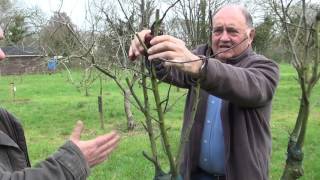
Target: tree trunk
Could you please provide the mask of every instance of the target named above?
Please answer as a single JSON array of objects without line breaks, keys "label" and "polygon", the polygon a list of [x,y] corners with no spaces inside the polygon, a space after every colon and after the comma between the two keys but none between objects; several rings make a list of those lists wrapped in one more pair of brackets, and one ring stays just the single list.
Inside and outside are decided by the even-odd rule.
[{"label": "tree trunk", "polygon": [[103,107],[103,102],[101,94],[99,97],[98,95],[98,108],[100,121],[101,127],[101,129],[104,129],[104,122]]},{"label": "tree trunk", "polygon": [[296,123],[303,122],[299,124],[300,128],[301,129],[297,128],[297,132],[292,132],[288,143],[287,152],[287,158],[286,163],[283,174],[281,178],[283,180],[295,180],[303,176],[304,172],[302,164],[304,155],[302,150],[303,146],[303,141],[299,143],[298,139],[301,139],[301,135],[302,137],[306,131],[306,124],[308,119],[309,113],[309,103],[308,98],[302,98],[300,103],[300,107],[299,112]]},{"label": "tree trunk", "polygon": [[89,89],[86,85],[85,87],[85,96],[88,97],[89,96],[89,92],[88,89]]},{"label": "tree trunk", "polygon": [[135,126],[135,121],[134,123],[133,115],[131,109],[130,98],[131,94],[130,90],[125,90],[124,97],[124,107],[127,119],[127,127],[129,131],[133,130]]}]

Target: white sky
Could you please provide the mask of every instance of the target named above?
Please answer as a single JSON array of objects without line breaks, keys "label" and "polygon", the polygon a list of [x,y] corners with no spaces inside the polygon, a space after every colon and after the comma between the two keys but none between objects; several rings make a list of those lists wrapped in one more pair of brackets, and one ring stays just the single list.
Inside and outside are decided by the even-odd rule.
[{"label": "white sky", "polygon": [[[78,27],[83,28],[85,25],[85,14],[88,0],[63,0],[63,4],[61,10],[62,12],[66,12],[69,17],[71,18],[72,22],[78,26]],[[17,3],[22,7],[27,7],[31,8],[36,6],[40,8],[46,15],[47,13],[48,19],[53,13],[53,12],[58,10],[61,4],[61,0],[16,0],[20,3]],[[320,0],[307,0],[307,2],[318,3],[320,3]],[[161,2],[161,0],[157,1]],[[162,5],[161,3],[159,4]]]},{"label": "white sky", "polygon": [[[61,9],[62,12],[66,12],[69,17],[71,18],[72,22],[78,25],[82,25],[85,20],[86,4],[87,0],[63,0],[63,5]],[[20,3],[22,7],[27,7],[31,8],[36,6],[37,7],[38,7],[45,13],[50,17],[53,13],[55,11],[59,10],[59,9],[61,2],[60,0],[18,0]]]}]

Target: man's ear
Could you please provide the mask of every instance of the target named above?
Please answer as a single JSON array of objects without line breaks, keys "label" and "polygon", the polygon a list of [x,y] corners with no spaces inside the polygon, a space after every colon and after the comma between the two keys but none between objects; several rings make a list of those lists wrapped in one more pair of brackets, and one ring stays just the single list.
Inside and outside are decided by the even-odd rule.
[{"label": "man's ear", "polygon": [[253,28],[249,30],[249,36],[248,34],[250,41],[250,43],[252,43],[255,36],[255,28],[254,30]]}]

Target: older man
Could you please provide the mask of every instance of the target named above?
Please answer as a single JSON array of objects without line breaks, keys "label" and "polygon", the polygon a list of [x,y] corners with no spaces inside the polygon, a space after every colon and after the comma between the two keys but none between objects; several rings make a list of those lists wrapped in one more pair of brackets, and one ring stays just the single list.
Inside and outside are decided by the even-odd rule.
[{"label": "older man", "polygon": [[[167,82],[177,86],[189,89],[185,109],[183,127],[187,126],[190,122],[191,103],[195,97],[192,89],[196,79],[200,79],[201,88],[200,99],[189,141],[185,148],[184,160],[181,166],[182,174],[185,180],[192,179],[196,180],[217,179],[240,180],[263,180],[268,179],[268,165],[271,149],[271,138],[269,124],[272,100],[278,81],[279,75],[277,64],[263,56],[254,53],[251,46],[255,33],[251,16],[246,9],[239,5],[228,5],[223,7],[214,14],[212,21],[212,47],[205,45],[199,47],[192,52],[187,49],[184,42],[174,37],[167,35],[153,37],[150,42],[151,46],[147,51],[150,61],[157,59],[162,60],[163,64],[157,65],[157,74]],[[129,58],[134,59],[143,53],[143,48],[136,37],[131,44],[129,52]],[[150,30],[144,30],[138,34],[144,42],[150,34]]]},{"label": "older man", "polygon": [[[80,120],[76,125],[69,140],[52,155],[32,168],[28,167],[29,165],[28,156],[26,150],[23,131],[20,125],[17,121],[11,114],[0,108],[0,179],[3,180],[84,180],[89,176],[90,170],[89,168],[99,164],[106,160],[107,156],[114,150],[118,143],[119,139],[119,135],[114,132],[100,136],[91,140],[85,141],[80,140],[81,133],[83,129],[83,124]],[[0,48],[0,60],[4,59],[5,55]],[[0,27],[0,40],[3,39],[3,32]]]}]

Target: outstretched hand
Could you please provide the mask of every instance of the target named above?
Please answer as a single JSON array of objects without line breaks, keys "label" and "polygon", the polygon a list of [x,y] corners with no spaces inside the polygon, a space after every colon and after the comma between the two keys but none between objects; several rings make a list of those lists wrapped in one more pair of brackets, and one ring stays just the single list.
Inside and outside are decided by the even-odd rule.
[{"label": "outstretched hand", "polygon": [[99,136],[93,139],[85,141],[80,140],[82,131],[83,131],[84,127],[83,123],[80,121],[78,121],[70,137],[70,140],[76,145],[77,145],[83,154],[85,158],[88,163],[89,167],[92,167],[96,165],[101,163],[107,159],[109,154],[115,149],[117,145],[120,138],[120,136],[115,132],[113,132]]}]

